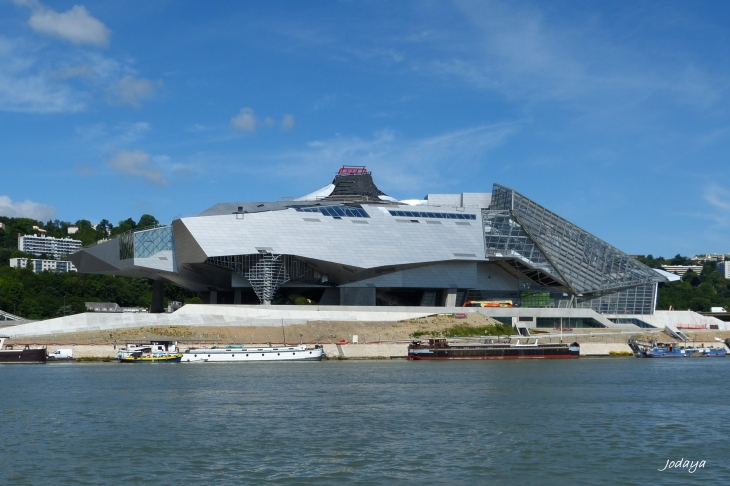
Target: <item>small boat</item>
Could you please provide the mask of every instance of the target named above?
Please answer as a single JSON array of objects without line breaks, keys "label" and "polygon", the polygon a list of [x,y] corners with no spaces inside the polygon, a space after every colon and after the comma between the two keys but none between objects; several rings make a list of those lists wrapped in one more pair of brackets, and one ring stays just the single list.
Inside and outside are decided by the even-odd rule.
[{"label": "small boat", "polygon": [[543,359],[566,358],[578,358],[580,353],[580,345],[576,342],[570,344],[556,343],[540,344],[536,338],[532,343],[529,339],[522,344],[520,338],[513,342],[509,338],[506,340],[489,341],[482,343],[449,344],[446,339],[430,339],[425,344],[419,341],[414,341],[408,347],[407,360],[440,360],[463,359]]},{"label": "small boat", "polygon": [[650,358],[683,358],[687,357],[683,348],[680,346],[673,343],[660,343],[653,347],[644,349],[641,354],[643,357]]},{"label": "small boat", "polygon": [[649,358],[689,358],[716,357],[725,357],[728,351],[724,348],[705,347],[703,346],[698,348],[680,345],[677,343],[657,343],[655,346],[642,350],[639,356]]},{"label": "small boat", "polygon": [[321,361],[325,356],[322,345],[315,345],[313,349],[304,344],[298,345],[260,346],[229,345],[225,347],[201,348],[194,348],[186,350],[183,354],[182,362],[243,362],[266,361]]},{"label": "small boat", "polygon": [[121,363],[151,363],[164,362],[173,363],[181,361],[183,355],[177,349],[175,344],[171,341],[153,341],[149,343],[127,343],[125,347],[121,349],[117,355],[116,360]]},{"label": "small boat", "polygon": [[0,364],[13,363],[47,363],[47,351],[45,347],[37,348],[31,348],[27,345],[17,349],[12,345],[5,346],[5,340],[11,338],[8,336],[0,336]]},{"label": "small boat", "polygon": [[183,355],[180,353],[175,354],[165,353],[153,353],[145,354],[142,352],[136,352],[117,356],[117,361],[121,363],[138,363],[161,362],[174,362],[178,363],[181,362]]}]

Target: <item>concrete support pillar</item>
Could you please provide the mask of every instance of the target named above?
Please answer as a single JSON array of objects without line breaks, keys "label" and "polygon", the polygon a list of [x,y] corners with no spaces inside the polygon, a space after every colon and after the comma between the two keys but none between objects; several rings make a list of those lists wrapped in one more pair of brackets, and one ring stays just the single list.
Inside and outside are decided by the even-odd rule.
[{"label": "concrete support pillar", "polygon": [[234,304],[236,305],[240,305],[242,300],[241,295],[241,289],[239,288],[235,289],[234,290]]},{"label": "concrete support pillar", "polygon": [[340,287],[340,305],[347,306],[376,306],[376,287],[370,287],[362,288],[356,287]]},{"label": "concrete support pillar", "polygon": [[160,313],[164,312],[164,282],[160,280],[153,281],[152,298],[150,313]]},{"label": "concrete support pillar", "polygon": [[456,307],[456,303],[457,289],[455,288],[448,288],[450,289],[445,289],[445,293],[444,304],[445,307]]},{"label": "concrete support pillar", "polygon": [[340,305],[340,292],[339,288],[333,287],[327,287],[323,293],[322,297],[319,302],[319,305]]},{"label": "concrete support pillar", "polygon": [[217,304],[217,290],[211,290],[210,293],[209,304]]}]

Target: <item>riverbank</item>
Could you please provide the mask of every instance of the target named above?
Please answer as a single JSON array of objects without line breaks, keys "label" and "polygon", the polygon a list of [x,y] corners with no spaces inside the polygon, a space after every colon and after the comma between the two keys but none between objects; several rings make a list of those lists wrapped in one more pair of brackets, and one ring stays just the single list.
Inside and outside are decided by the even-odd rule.
[{"label": "riverbank", "polygon": [[[322,344],[328,359],[362,360],[381,359],[404,359],[407,354],[407,348],[410,341],[398,342],[360,343],[326,343]],[[58,349],[72,349],[74,358],[84,360],[98,360],[113,359],[119,350],[112,345],[77,344],[67,345],[47,344],[49,354]],[[608,357],[633,356],[628,345],[624,343],[612,343],[587,342],[581,343],[581,357]],[[187,349],[188,345],[181,345],[182,350]]]},{"label": "riverbank", "polygon": [[[118,348],[134,341],[166,340],[177,341],[179,348],[223,346],[227,344],[267,344],[297,343],[322,344],[329,359],[388,359],[406,356],[408,344],[417,336],[421,339],[453,334],[456,330],[467,333],[480,330],[500,323],[477,312],[460,319],[452,315],[438,315],[398,321],[313,321],[301,324],[269,325],[254,325],[198,326],[174,325],[59,333],[21,337],[7,340],[8,345],[46,345],[50,353],[61,348],[72,348],[77,358],[102,360],[116,356]],[[581,356],[605,357],[631,353],[627,343],[628,339],[667,341],[674,341],[659,330],[643,330],[635,332],[618,329],[574,329],[561,335],[553,330],[533,329],[531,337],[545,343],[578,342],[581,346]],[[685,332],[694,342],[720,346],[730,333],[726,331]]]}]

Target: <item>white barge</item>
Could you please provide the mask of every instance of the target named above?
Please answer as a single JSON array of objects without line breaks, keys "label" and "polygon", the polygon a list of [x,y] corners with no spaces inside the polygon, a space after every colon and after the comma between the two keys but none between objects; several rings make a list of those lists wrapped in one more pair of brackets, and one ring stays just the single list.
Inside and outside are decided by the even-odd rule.
[{"label": "white barge", "polygon": [[182,362],[237,362],[270,361],[321,361],[325,356],[322,345],[316,345],[312,348],[308,348],[304,343],[299,345],[283,345],[275,347],[269,346],[250,346],[232,345],[221,348],[197,348],[189,349],[183,353]]}]

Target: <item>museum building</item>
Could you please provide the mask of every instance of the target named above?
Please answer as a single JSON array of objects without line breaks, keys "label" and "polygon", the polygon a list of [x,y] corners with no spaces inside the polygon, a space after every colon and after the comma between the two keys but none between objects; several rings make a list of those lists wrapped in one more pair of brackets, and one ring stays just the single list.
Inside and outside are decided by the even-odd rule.
[{"label": "museum building", "polygon": [[221,202],[195,216],[176,219],[170,225],[132,231],[74,253],[70,258],[80,272],[150,278],[154,280],[153,310],[161,310],[163,282],[191,289],[209,304],[285,304],[304,301],[321,305],[458,307],[469,301],[490,302],[522,308],[583,308],[610,315],[647,315],[655,311],[658,284],[666,278],[647,266],[512,189],[494,183],[491,193],[429,194],[422,200],[397,200],[378,190],[369,171],[362,167],[342,167],[329,185],[303,197],[272,202]]}]

